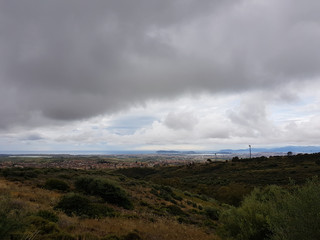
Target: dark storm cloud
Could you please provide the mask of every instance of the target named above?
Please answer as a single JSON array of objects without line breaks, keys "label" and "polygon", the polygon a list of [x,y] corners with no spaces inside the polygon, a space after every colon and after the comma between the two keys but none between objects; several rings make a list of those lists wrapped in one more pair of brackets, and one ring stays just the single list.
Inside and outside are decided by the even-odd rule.
[{"label": "dark storm cloud", "polygon": [[1,114],[0,128],[18,124],[40,124],[44,121],[82,119],[108,112],[113,112],[137,104],[141,104],[152,97],[158,99],[177,96],[186,92],[197,92],[242,91],[243,89],[272,87],[289,81],[315,78],[319,77],[320,50],[319,46],[320,38],[319,12],[320,8],[318,1],[239,1],[153,0],[120,1],[48,0],[33,0],[23,1],[0,1],[0,110]]}]

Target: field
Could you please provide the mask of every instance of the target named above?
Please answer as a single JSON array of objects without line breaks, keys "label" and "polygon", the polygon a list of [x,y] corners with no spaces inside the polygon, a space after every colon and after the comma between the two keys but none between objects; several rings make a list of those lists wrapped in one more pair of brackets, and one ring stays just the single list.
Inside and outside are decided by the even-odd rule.
[{"label": "field", "polygon": [[[314,177],[320,174],[320,154],[304,154],[302,155],[246,159],[233,159],[233,161],[196,163],[192,162],[177,166],[160,166],[151,168],[144,166],[115,169],[85,169],[59,168],[59,163],[76,160],[64,157],[52,159],[41,158],[29,159],[10,158],[10,163],[16,167],[8,167],[8,158],[4,157],[0,160],[3,167],[0,172],[0,239],[27,239],[31,240],[44,239],[107,240],[152,239],[156,240],[173,239],[201,239],[205,240],[222,239],[269,239],[271,233],[278,233],[273,224],[265,220],[271,218],[275,222],[279,220],[281,214],[289,207],[283,208],[295,197],[295,202],[303,196],[302,191],[308,191],[310,200],[314,194],[316,203],[319,199],[320,184]],[[244,209],[250,208],[261,214],[258,221],[254,216],[253,230],[249,233],[233,222],[235,215],[248,223]],[[91,157],[91,161],[101,164],[114,163],[115,160],[103,160]],[[279,212],[278,216],[266,215],[264,211],[271,212]],[[37,164],[33,167],[22,167],[23,163]],[[129,159],[129,164],[136,163],[139,158]],[[57,166],[45,165],[53,161]],[[267,201],[261,201],[261,196],[266,196]],[[317,222],[316,215],[312,221]],[[318,209],[315,203],[313,209]],[[306,207],[302,205],[298,208]]]}]

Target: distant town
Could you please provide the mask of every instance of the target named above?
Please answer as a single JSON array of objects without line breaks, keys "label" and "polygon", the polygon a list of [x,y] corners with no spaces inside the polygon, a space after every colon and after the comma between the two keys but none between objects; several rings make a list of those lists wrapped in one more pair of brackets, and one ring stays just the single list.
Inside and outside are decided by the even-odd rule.
[{"label": "distant town", "polygon": [[[237,151],[239,152],[228,150],[230,151],[222,151],[215,153],[199,153],[191,151],[187,152],[173,151],[158,151],[155,153],[133,154],[118,154],[96,155],[84,155],[62,154],[0,154],[0,168],[9,168],[13,167],[22,168],[56,168],[77,169],[81,169],[85,170],[90,169],[114,169],[138,167],[154,167],[173,166],[186,165],[194,163],[219,162],[223,162],[231,160],[235,157],[240,159],[245,158],[249,158],[250,156],[248,151]],[[252,151],[252,157],[259,157],[263,156],[267,157],[272,156],[287,155],[287,152],[258,152]]]}]

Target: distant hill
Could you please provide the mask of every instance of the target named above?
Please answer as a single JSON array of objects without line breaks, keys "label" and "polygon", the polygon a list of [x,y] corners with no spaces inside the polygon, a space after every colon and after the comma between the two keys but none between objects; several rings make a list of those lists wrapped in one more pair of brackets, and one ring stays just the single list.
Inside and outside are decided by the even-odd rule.
[{"label": "distant hill", "polygon": [[[285,153],[290,151],[294,153],[315,153],[320,152],[320,146],[289,146],[274,148],[254,148],[254,145],[251,150],[253,153],[266,152]],[[248,152],[248,148],[244,149],[236,149],[238,150],[230,149],[223,149],[217,152],[218,153],[224,154],[227,153],[239,153]]]}]

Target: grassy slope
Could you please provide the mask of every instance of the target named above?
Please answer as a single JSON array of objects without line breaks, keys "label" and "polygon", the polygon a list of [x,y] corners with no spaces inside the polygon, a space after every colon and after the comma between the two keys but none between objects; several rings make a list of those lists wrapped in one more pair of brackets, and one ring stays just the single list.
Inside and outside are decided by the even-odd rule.
[{"label": "grassy slope", "polygon": [[[244,195],[248,194],[254,187],[272,184],[287,186],[292,178],[299,184],[304,183],[305,179],[320,174],[320,154],[312,154],[287,157],[260,158],[235,162],[198,164],[192,164],[188,166],[157,168],[131,168],[114,171],[100,170],[46,169],[1,169],[0,180],[0,205],[8,198],[15,211],[19,211],[24,218],[28,219],[34,217],[39,210],[48,210],[55,213],[59,219],[57,223],[50,223],[46,228],[47,233],[37,232],[43,227],[39,221],[31,224],[26,221],[25,228],[19,230],[25,238],[31,234],[37,233],[34,239],[52,239],[50,234],[65,234],[76,239],[84,239],[99,240],[111,233],[121,238],[134,231],[143,239],[183,239],[187,240],[196,239],[218,239],[215,235],[215,229],[219,223],[216,218],[216,212],[227,207],[213,199],[217,199],[223,202],[238,205]],[[75,179],[83,176],[97,177],[110,180],[122,187],[127,193],[134,206],[133,210],[127,210],[111,204],[102,203],[115,210],[116,216],[97,219],[88,218],[84,216],[68,216],[61,211],[54,208],[60,200],[67,192],[44,189],[45,183],[48,179],[58,179],[70,185],[68,192],[78,192],[74,185]],[[96,196],[88,196],[91,201],[101,203],[101,199]],[[209,216],[207,209],[211,209]],[[67,239],[61,237],[55,239]]]},{"label": "grassy slope", "polygon": [[[209,228],[216,223],[206,217],[203,211],[199,210],[199,206],[190,201],[191,196],[185,196],[182,192],[164,188],[146,182],[134,180],[105,171],[87,171],[56,169],[9,169],[6,174],[6,178],[0,178],[0,200],[9,196],[12,203],[21,205],[26,218],[36,214],[40,210],[50,210],[58,215],[59,221],[55,224],[59,232],[68,234],[74,237],[74,239],[101,239],[109,234],[113,234],[120,237],[132,232],[138,233],[141,239],[199,239],[210,240],[215,239],[213,228]],[[95,219],[77,216],[69,217],[62,212],[54,209],[60,198],[67,193],[53,190],[47,190],[43,188],[46,180],[52,178],[63,180],[71,187],[69,191],[76,191],[73,184],[75,179],[80,176],[89,176],[103,178],[111,180],[121,186],[128,194],[134,205],[134,210],[128,210],[107,203],[105,204],[114,209],[116,213],[116,217],[108,217],[100,219]],[[40,226],[27,226],[25,232],[24,237],[36,231],[42,227]],[[217,206],[216,202],[212,202],[206,201],[204,205],[209,206]],[[91,195],[92,202],[101,202],[101,199]],[[168,206],[177,206],[181,211],[175,212]],[[45,239],[43,233],[39,233],[35,239]]]},{"label": "grassy slope", "polygon": [[136,169],[134,168],[118,170],[118,172],[132,178],[141,179],[152,182],[171,186],[186,191],[199,194],[203,194],[219,200],[226,203],[237,205],[241,200],[243,196],[247,194],[255,187],[260,186],[264,186],[272,184],[286,186],[292,180],[299,184],[303,183],[306,179],[320,174],[320,154],[306,154],[287,157],[277,157],[248,159],[244,159],[236,162],[197,164],[186,166],[149,169]]}]

